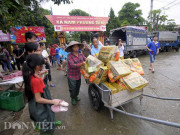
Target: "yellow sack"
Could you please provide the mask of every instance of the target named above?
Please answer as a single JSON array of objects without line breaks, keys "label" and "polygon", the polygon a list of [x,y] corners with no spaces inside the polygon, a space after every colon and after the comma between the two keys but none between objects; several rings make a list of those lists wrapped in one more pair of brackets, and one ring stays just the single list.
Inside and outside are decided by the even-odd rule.
[{"label": "yellow sack", "polygon": [[118,90],[118,92],[123,90],[122,89],[122,88],[119,84],[115,83],[110,84]]},{"label": "yellow sack", "polygon": [[94,83],[99,84],[99,83],[107,81],[108,77],[107,73],[108,75],[108,70],[107,66],[101,66],[98,72],[96,79],[95,79]]},{"label": "yellow sack", "polygon": [[116,60],[116,61],[120,58],[118,57],[119,55],[118,56],[119,52],[118,54],[119,50],[118,50],[117,46],[102,46],[99,53],[98,58],[100,60],[103,62],[107,63],[108,62],[111,60]]},{"label": "yellow sack", "polygon": [[138,58],[134,58],[133,60],[132,58],[133,65],[136,69],[136,73],[137,71],[140,75],[144,75],[144,71],[140,62]]},{"label": "yellow sack", "polygon": [[95,72],[100,69],[101,66],[104,66],[103,62],[98,59],[97,58],[90,55],[89,55],[86,60],[85,64],[85,68],[88,73],[92,73]]},{"label": "yellow sack", "polygon": [[127,75],[131,73],[131,72],[127,65],[121,60],[117,61],[110,61],[107,63],[107,67],[111,69],[111,70],[114,75],[114,76],[118,76],[122,77]]},{"label": "yellow sack", "polygon": [[127,88],[124,83],[122,79],[121,81],[122,78],[121,78],[116,82],[120,87],[120,91],[127,90]]},{"label": "yellow sack", "polygon": [[111,83],[106,82],[102,83],[107,86],[112,92],[112,94],[118,93],[119,92],[116,88],[111,85]]},{"label": "yellow sack", "polygon": [[132,72],[136,71],[136,68],[134,67],[132,59],[125,59],[122,61],[126,64],[127,64],[131,71],[134,71]]},{"label": "yellow sack", "polygon": [[125,77],[123,77],[124,82],[125,84],[128,88],[128,90],[132,92],[135,91],[139,90],[145,87],[146,85],[147,87],[148,81],[142,77],[139,73],[135,72],[134,72],[129,75]]}]

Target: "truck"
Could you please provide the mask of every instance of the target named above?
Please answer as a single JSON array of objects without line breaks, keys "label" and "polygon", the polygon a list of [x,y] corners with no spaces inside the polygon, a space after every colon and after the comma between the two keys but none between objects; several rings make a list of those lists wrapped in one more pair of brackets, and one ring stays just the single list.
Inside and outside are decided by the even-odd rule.
[{"label": "truck", "polygon": [[124,26],[126,27],[122,27],[110,30],[110,34],[109,39],[111,45],[113,45],[117,44],[119,38],[120,39],[121,39],[123,43],[125,48],[124,51],[125,57],[128,56],[132,57],[136,57],[137,53],[140,52],[147,52],[146,46],[148,42],[147,33],[148,35],[147,27],[129,26]]},{"label": "truck", "polygon": [[155,34],[158,38],[158,40],[160,44],[160,50],[163,51],[167,51],[168,53],[169,49],[176,49],[174,50],[179,51],[180,43],[180,37],[178,31],[154,31],[153,33],[152,31],[152,36],[155,36]]},{"label": "truck", "polygon": [[180,43],[180,37],[177,31],[156,31],[149,33],[148,34],[147,27],[143,26],[124,26],[126,27],[122,27],[110,30],[110,34],[109,39],[111,45],[114,45],[118,43],[118,39],[121,39],[123,42],[125,48],[124,51],[125,57],[136,57],[137,53],[142,52],[140,53],[146,54],[147,52],[146,45],[153,40],[153,36],[155,36],[156,35],[160,44],[160,50],[163,51],[167,51],[171,48],[177,50],[175,51],[179,51]]}]

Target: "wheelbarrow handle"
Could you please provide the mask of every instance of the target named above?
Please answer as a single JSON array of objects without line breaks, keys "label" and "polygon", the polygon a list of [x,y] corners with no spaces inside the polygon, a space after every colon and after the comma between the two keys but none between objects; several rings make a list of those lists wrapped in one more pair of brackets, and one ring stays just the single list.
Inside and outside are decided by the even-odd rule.
[{"label": "wheelbarrow handle", "polygon": [[163,97],[159,97],[145,94],[141,94],[144,96],[157,99],[164,100],[169,100],[180,101],[180,98],[175,98]]},{"label": "wheelbarrow handle", "polygon": [[121,113],[132,117],[144,120],[152,122],[161,124],[174,127],[179,128],[180,128],[180,124],[178,123],[170,122],[162,120],[151,118],[138,115],[137,115],[123,111],[119,109],[106,105],[107,108],[108,106],[108,108]]}]

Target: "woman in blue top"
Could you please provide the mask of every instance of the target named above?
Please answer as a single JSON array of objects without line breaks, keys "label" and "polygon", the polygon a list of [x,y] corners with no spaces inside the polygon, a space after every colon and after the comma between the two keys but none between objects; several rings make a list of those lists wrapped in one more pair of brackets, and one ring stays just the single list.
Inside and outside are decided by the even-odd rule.
[{"label": "woman in blue top", "polygon": [[65,77],[67,75],[66,72],[67,58],[67,56],[69,53],[65,51],[66,46],[63,44],[61,44],[61,50],[59,51],[60,59],[62,61],[62,65],[63,67],[62,69],[64,72]]},{"label": "woman in blue top", "polygon": [[156,54],[160,53],[159,52],[159,49],[160,45],[158,41],[156,40],[158,40],[157,36],[154,36],[153,39],[154,40],[147,45],[148,52],[149,50],[150,62],[150,68],[148,69],[152,70],[152,74],[153,73],[155,72],[154,67],[155,58]]}]

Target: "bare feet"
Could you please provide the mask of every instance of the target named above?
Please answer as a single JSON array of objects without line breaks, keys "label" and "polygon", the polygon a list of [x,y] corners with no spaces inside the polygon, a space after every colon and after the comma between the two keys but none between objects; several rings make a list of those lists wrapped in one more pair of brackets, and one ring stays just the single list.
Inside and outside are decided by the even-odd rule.
[{"label": "bare feet", "polygon": [[56,69],[60,71],[61,69],[61,67],[59,67]]}]

